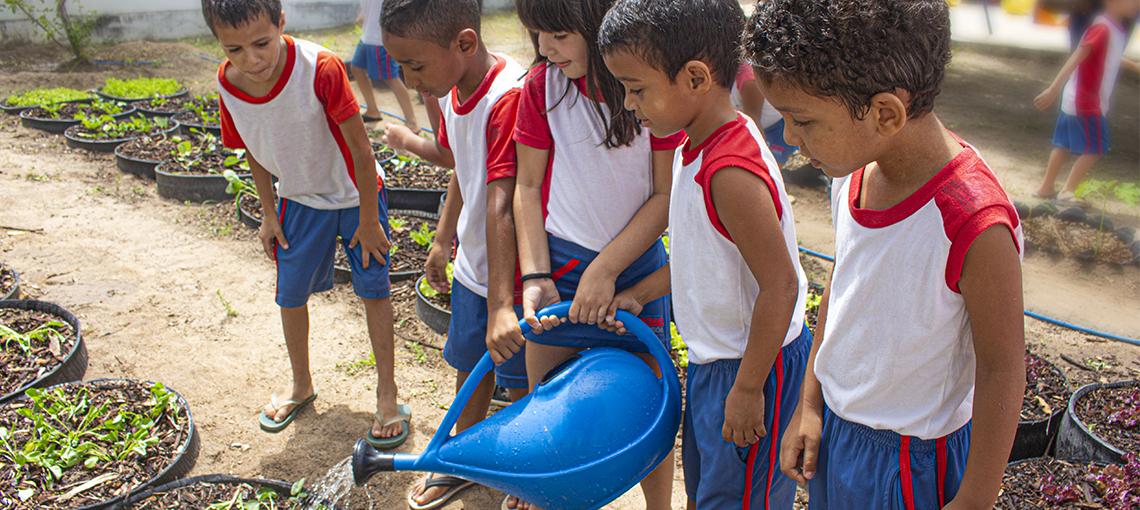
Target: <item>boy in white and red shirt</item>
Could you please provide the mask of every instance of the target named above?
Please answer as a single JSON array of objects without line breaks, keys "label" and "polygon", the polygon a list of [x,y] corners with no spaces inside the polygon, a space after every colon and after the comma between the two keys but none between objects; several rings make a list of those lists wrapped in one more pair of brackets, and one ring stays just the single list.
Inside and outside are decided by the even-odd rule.
[{"label": "boy in white and red shirt", "polygon": [[739,39],[745,20],[735,0],[619,0],[607,15],[599,37],[606,64],[627,89],[625,105],[662,135],[682,130],[689,138],[675,155],[669,213],[670,260],[667,266],[616,296],[612,307],[638,312],[644,304],[671,292],[676,323],[689,348],[682,458],[689,508],[792,508],[796,485],[779,471],[777,448],[794,411],[813,338],[803,322],[807,280],[798,259],[794,215],[776,161],[755,122],[734,108],[730,92],[740,57]]},{"label": "boy in white and red shirt", "polygon": [[[395,149],[407,150],[437,164],[455,168],[425,271],[428,282],[438,291],[451,293],[451,319],[443,357],[457,372],[456,389],[463,385],[495,336],[513,336],[521,343],[520,313],[515,304],[516,249],[512,209],[516,170],[516,151],[512,137],[518,107],[519,89],[525,69],[507,56],[489,52],[481,40],[479,3],[475,0],[386,0],[381,18],[385,46],[404,69],[408,86],[437,98],[442,112],[436,142],[423,138],[401,125],[389,125],[383,141]],[[488,376],[478,387],[455,426],[459,433],[486,418],[495,380],[516,400],[526,394],[528,383],[524,354],[510,359],[492,351],[496,363],[495,378]],[[473,483],[454,477],[431,474],[408,493],[408,508],[437,508]],[[455,240],[459,240],[454,263],[454,282],[449,282],[444,271]]]},{"label": "boy in white and red shirt", "polygon": [[[1048,88],[1035,98],[1034,105],[1043,111],[1051,107],[1061,95],[1061,108],[1052,139],[1053,147],[1043,180],[1035,196],[1046,199],[1055,197],[1063,201],[1073,200],[1076,189],[1089,173],[1100,156],[1107,152],[1109,145],[1109,134],[1106,119],[1110,99],[1128,40],[1125,24],[1131,23],[1140,10],[1140,0],[1105,0],[1103,13],[1097,17],[1083,35],[1079,45]],[[1055,182],[1062,166],[1070,154],[1077,157],[1064,186],[1059,194],[1055,192]]]},{"label": "boy in white and red shirt", "polygon": [[788,120],[787,137],[818,167],[833,178],[833,212],[836,234],[836,262],[821,304],[816,339],[803,384],[802,399],[781,446],[781,466],[787,475],[809,487],[809,506],[813,509],[931,508],[991,508],[997,496],[1017,425],[1025,381],[1020,257],[1022,234],[1019,219],[1006,193],[976,150],[948,131],[932,111],[950,55],[949,11],[945,0],[769,0],[759,7],[745,33],[745,56],[754,64],[765,96]]},{"label": "boy in white and red shirt", "polygon": [[[282,322],[294,380],[285,400],[275,397],[258,418],[263,431],[281,432],[317,397],[308,365],[308,296],[333,288],[333,255],[340,235],[352,267],[353,288],[365,305],[370,340],[378,366],[377,411],[368,438],[387,449],[401,444],[409,434],[410,409],[396,404],[391,302],[389,298],[387,216],[381,172],[375,160],[341,59],[316,44],[283,35],[284,15],[278,0],[205,0],[202,14],[228,57],[217,71],[223,143],[230,148],[244,148],[265,213],[259,235],[266,253],[277,265],[277,303],[281,308]],[[278,178],[276,190],[271,178]]]}]

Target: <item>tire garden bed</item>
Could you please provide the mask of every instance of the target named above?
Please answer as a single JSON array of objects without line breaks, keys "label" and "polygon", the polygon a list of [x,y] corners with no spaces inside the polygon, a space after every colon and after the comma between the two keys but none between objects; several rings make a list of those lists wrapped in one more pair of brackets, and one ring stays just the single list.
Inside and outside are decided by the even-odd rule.
[{"label": "tire garden bed", "polygon": [[0,404],[16,399],[28,388],[48,386],[82,379],[87,367],[87,355],[78,319],[66,310],[51,303],[29,300],[0,301]]},{"label": "tire garden bed", "polygon": [[180,136],[163,134],[156,136],[146,136],[134,139],[119,145],[114,151],[117,167],[124,172],[151,179],[155,179],[155,169],[161,162],[170,157],[180,143],[184,141]]},{"label": "tire garden bed", "polygon": [[[394,248],[390,256],[389,278],[393,283],[414,279],[421,274],[435,232],[433,227],[434,218],[419,211],[406,211],[394,210],[389,212],[390,241]],[[342,244],[338,242],[335,264],[335,282],[346,283],[351,280],[351,267]]]},{"label": "tire garden bed", "polygon": [[1063,372],[1055,365],[1032,353],[1025,354],[1026,375],[1026,387],[1021,408],[1017,432],[1009,460],[1013,461],[1042,456],[1050,451],[1065,413],[1071,393],[1068,381]]},{"label": "tire garden bed", "polygon": [[153,119],[140,115],[136,115],[125,119],[115,119],[109,116],[104,116],[98,119],[85,120],[81,124],[69,127],[64,133],[68,146],[95,152],[112,153],[120,145],[135,138],[146,136],[171,135],[179,128],[177,122],[161,118]]},{"label": "tire garden bed", "polygon": [[450,180],[451,170],[435,166],[425,161],[405,156],[396,156],[381,163],[385,173],[384,186],[388,189],[389,206],[394,209],[407,209],[434,213],[438,212],[442,199]]},{"label": "tire garden bed", "polygon": [[1016,207],[1022,218],[1027,251],[1039,251],[1053,255],[1075,259],[1082,262],[1115,266],[1140,265],[1140,241],[1136,240],[1135,231],[1128,228],[1116,228],[1112,221],[1101,214],[1091,214],[1082,207],[1074,206],[1059,210],[1051,204],[1042,204],[1031,208],[1019,202]]},{"label": "tire garden bed", "polygon": [[227,192],[229,184],[224,174],[228,170],[234,172],[237,177],[245,179],[251,177],[248,162],[244,156],[244,151],[225,149],[215,136],[207,134],[190,139],[185,138],[178,145],[173,156],[165,161],[155,169],[157,188],[160,196],[180,201],[198,202],[220,202],[233,200]]},{"label": "tire garden bed", "polygon": [[1076,391],[1070,400],[1069,413],[1061,428],[1057,451],[1057,457],[1080,461],[1092,461],[1108,463],[1121,463],[1128,452],[1140,452],[1140,381],[1122,381],[1113,383],[1087,385]]},{"label": "tire garden bed", "polygon": [[90,100],[96,97],[92,92],[82,90],[66,88],[41,88],[7,96],[0,104],[0,110],[10,114],[18,114],[27,109],[44,105],[78,101]]},{"label": "tire garden bed", "polygon": [[99,101],[82,100],[78,101],[30,108],[20,113],[21,125],[28,128],[41,130],[49,133],[56,134],[64,133],[67,129],[82,122],[81,118],[102,115],[108,115],[115,119],[121,119],[136,113],[135,109],[122,103]]},{"label": "tire garden bed", "polygon": [[126,102],[132,102],[157,98],[172,99],[188,95],[188,91],[177,80],[158,78],[142,78],[126,79],[108,78],[102,87],[94,92],[100,96],[108,99]]},{"label": "tire garden bed", "polygon": [[192,416],[185,400],[178,394],[160,384],[118,379],[103,379],[89,382],[64,384],[43,390],[30,390],[26,397],[0,407],[0,496],[0,507],[20,509],[94,509],[112,506],[131,494],[185,475],[192,468],[198,454],[198,439]]},{"label": "tire garden bed", "polygon": [[0,301],[18,298],[19,294],[20,281],[18,272],[14,269],[0,262]]},{"label": "tire garden bed", "polygon": [[215,93],[202,96],[197,96],[186,102],[184,110],[172,116],[180,123],[181,131],[184,136],[191,136],[198,133],[209,133],[221,137],[221,129],[219,115],[219,106],[218,97]]},{"label": "tire garden bed", "polygon": [[263,510],[300,510],[308,508],[308,494],[303,490],[304,479],[293,484],[276,480],[240,478],[226,475],[205,475],[174,481],[148,490],[127,500],[120,510],[210,510],[225,509],[242,510],[246,509]]},{"label": "tire garden bed", "polygon": [[1049,509],[1106,509],[1127,510],[1136,508],[1140,503],[1140,466],[1135,455],[1131,455],[1127,466],[1114,465],[1076,464],[1047,457],[1041,457],[1011,463],[1006,469],[998,499],[994,508],[1004,510]]},{"label": "tire garden bed", "polygon": [[[415,311],[418,318],[434,332],[441,335],[447,334],[451,316],[450,299],[450,293],[440,293],[429,285],[425,276],[419,276],[415,286],[416,298]],[[448,279],[452,278],[452,264],[448,263],[447,268]]]},{"label": "tire garden bed", "polygon": [[131,106],[135,107],[139,112],[152,117],[170,117],[186,110],[186,105],[190,102],[190,98],[185,96],[170,98],[158,98],[146,99],[132,102]]}]

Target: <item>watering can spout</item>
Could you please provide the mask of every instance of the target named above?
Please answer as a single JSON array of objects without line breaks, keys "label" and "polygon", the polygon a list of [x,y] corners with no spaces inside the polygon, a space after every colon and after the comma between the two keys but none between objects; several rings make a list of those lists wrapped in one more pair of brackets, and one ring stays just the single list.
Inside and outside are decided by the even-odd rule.
[{"label": "watering can spout", "polygon": [[355,445],[352,457],[352,468],[355,485],[362,485],[377,473],[394,471],[395,458],[393,454],[384,453],[372,447],[363,439],[359,439]]}]

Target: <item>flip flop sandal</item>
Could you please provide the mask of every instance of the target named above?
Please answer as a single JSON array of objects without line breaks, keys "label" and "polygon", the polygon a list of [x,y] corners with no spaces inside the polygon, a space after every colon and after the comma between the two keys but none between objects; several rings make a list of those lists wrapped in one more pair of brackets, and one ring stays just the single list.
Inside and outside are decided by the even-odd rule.
[{"label": "flip flop sandal", "polygon": [[292,404],[293,408],[280,423],[262,411],[259,416],[259,425],[262,430],[271,433],[278,433],[284,430],[292,423],[302,410],[309,406],[318,397],[318,391],[314,390],[314,393],[307,398],[301,401],[290,399],[282,401],[278,401],[275,394],[271,396],[271,404],[275,411]]},{"label": "flip flop sandal", "polygon": [[436,487],[442,487],[448,489],[442,495],[426,503],[422,504],[416,502],[415,497],[416,490],[414,489],[408,493],[407,498],[408,507],[412,510],[432,510],[443,506],[454,497],[464,490],[476,484],[475,483],[456,477],[429,473],[422,486],[425,490]]},{"label": "flip flop sandal", "polygon": [[387,438],[376,437],[372,433],[372,428],[371,423],[365,438],[368,443],[375,448],[382,450],[394,449],[400,446],[407,440],[410,430],[410,421],[412,414],[411,408],[401,403],[398,407],[398,414],[394,417],[386,419],[378,413],[374,414],[374,418],[383,428],[400,422],[402,429],[399,435]]}]

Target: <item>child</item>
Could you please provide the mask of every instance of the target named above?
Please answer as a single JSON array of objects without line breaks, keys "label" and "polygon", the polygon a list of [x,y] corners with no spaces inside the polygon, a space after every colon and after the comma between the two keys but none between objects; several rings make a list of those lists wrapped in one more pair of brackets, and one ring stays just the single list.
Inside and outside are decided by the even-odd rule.
[{"label": "child", "polygon": [[[262,429],[272,433],[282,431],[318,396],[309,371],[308,350],[309,322],[307,300],[311,294],[332,289],[336,236],[342,236],[351,266],[354,290],[364,303],[370,340],[378,366],[377,412],[367,437],[379,448],[395,448],[407,439],[410,423],[410,408],[396,403],[392,313],[388,275],[387,207],[381,177],[341,60],[317,44],[283,35],[285,17],[278,0],[203,0],[203,15],[227,56],[218,73],[223,144],[232,148],[245,148],[265,217],[259,233],[265,252],[277,264],[277,303],[281,308],[282,322],[294,380],[286,401],[273,400],[258,417]],[[275,209],[275,194],[280,196],[280,207]],[[275,192],[272,177],[278,178]]]},{"label": "child", "polygon": [[684,334],[689,351],[682,457],[689,508],[792,508],[796,484],[780,473],[776,450],[794,411],[812,340],[803,320],[807,281],[798,259],[794,216],[776,162],[755,122],[735,110],[729,95],[740,58],[739,42],[745,19],[735,0],[619,0],[606,17],[598,38],[607,66],[626,88],[626,107],[662,134],[683,130],[689,138],[674,160],[669,214],[670,264],[615,297],[607,321],[618,307],[639,312],[642,305],[671,291],[678,329]]},{"label": "child", "polygon": [[772,153],[777,163],[782,167],[798,148],[787,144],[783,137],[784,127],[784,122],[782,117],[763,96],[751,65],[745,62],[739,65],[731,93],[732,104],[735,108],[751,118],[761,128],[765,142]]},{"label": "child", "polygon": [[996,499],[1016,428],[1025,382],[1020,256],[1022,235],[1018,217],[1007,195],[977,151],[943,127],[932,109],[951,55],[948,6],[944,0],[768,0],[748,23],[744,46],[767,98],[787,120],[786,139],[832,178],[837,260],[825,294],[800,402],[781,447],[780,464],[786,475],[809,486],[811,509],[898,508],[990,508]]},{"label": "child", "polygon": [[[515,147],[512,137],[518,105],[519,87],[526,70],[510,58],[489,52],[480,37],[480,12],[478,0],[386,0],[383,13],[384,41],[394,58],[403,65],[409,86],[439,98],[442,113],[436,142],[418,136],[403,126],[389,125],[384,141],[393,148],[407,150],[437,164],[455,167],[441,219],[424,271],[430,284],[441,292],[451,291],[452,317],[443,354],[446,361],[457,370],[456,388],[461,387],[496,336],[511,336],[522,342],[514,300],[516,257],[512,204],[515,182]],[[438,508],[472,483],[455,477],[430,475],[407,495],[410,509]],[[525,396],[528,383],[524,356],[515,357],[504,363],[506,357],[493,350],[499,385],[509,389],[514,400]],[[485,418],[491,401],[494,378],[484,379],[455,425],[459,433]],[[444,271],[455,238],[459,241],[454,267],[454,284],[448,282]]]},{"label": "child", "polygon": [[[666,254],[660,239],[667,222],[671,159],[682,136],[665,139],[654,138],[622,104],[622,86],[605,67],[595,39],[604,14],[614,0],[518,0],[517,8],[521,21],[532,33],[538,56],[522,90],[515,134],[519,166],[514,208],[523,286],[524,317],[538,334],[554,327],[560,322],[551,317],[536,318],[536,311],[557,301],[573,299],[568,319],[575,324],[544,333],[561,346],[526,343],[527,374],[532,388],[552,369],[582,349],[606,344],[636,347],[636,342],[618,339],[592,325],[602,323],[616,290],[626,289],[666,264]],[[672,484],[672,459],[666,459],[641,483],[649,509],[668,508]],[[667,302],[664,297],[646,305],[640,317],[667,343],[669,317]],[[506,508],[530,508],[510,500]],[[517,345],[499,345],[492,350],[517,349]]]},{"label": "child", "polygon": [[353,76],[360,89],[367,106],[362,119],[366,122],[377,122],[383,119],[372,88],[371,80],[383,80],[394,93],[406,120],[406,125],[414,131],[419,131],[416,115],[406,86],[400,78],[400,67],[389,55],[382,43],[382,31],[380,25],[380,16],[383,0],[362,0],[358,19],[358,23],[362,23],[362,32],[361,39],[356,48],[351,64]]},{"label": "child", "polygon": [[[1052,141],[1054,148],[1050,155],[1043,181],[1034,195],[1039,198],[1048,199],[1055,197],[1062,201],[1072,201],[1078,185],[1091,171],[1096,161],[1108,150],[1109,142],[1108,126],[1105,121],[1111,96],[1128,39],[1124,25],[1130,23],[1140,9],[1140,0],[1104,0],[1104,13],[1097,17],[1085,32],[1079,45],[1048,88],[1035,98],[1034,106],[1043,111],[1051,107],[1060,95],[1062,102]],[[1078,156],[1060,195],[1055,192],[1054,183],[1069,154]]]}]

